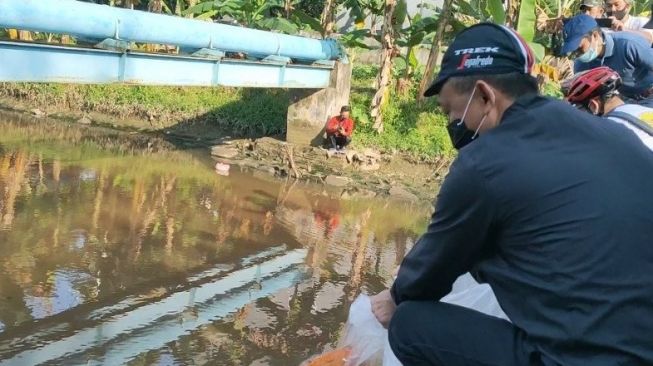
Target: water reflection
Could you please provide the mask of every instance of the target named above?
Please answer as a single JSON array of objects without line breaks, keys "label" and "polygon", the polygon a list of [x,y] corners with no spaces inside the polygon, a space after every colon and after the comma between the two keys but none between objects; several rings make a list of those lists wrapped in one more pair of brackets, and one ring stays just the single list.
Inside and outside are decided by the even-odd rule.
[{"label": "water reflection", "polygon": [[230,365],[294,364],[336,342],[350,303],[360,291],[376,291],[386,286],[395,267],[424,225],[430,207],[366,199],[340,199],[317,187],[232,170],[229,177],[218,176],[201,154],[167,151],[164,142],[155,138],[109,132],[0,114],[0,244],[5,255],[0,259],[0,357],[7,364],[35,364],[43,361],[60,364],[109,364],[156,365],[206,363]]}]

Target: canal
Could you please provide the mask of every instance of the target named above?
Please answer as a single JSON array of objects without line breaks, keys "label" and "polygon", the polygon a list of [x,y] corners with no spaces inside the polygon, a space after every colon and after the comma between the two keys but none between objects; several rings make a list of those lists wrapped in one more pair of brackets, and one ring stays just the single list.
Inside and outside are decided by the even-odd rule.
[{"label": "canal", "polygon": [[233,165],[228,176],[216,174],[207,151],[180,150],[164,138],[4,113],[0,115],[0,279],[0,365],[204,365],[296,365],[308,357],[336,345],[346,319],[348,307],[358,294],[378,292],[389,285],[395,268],[425,227],[431,208],[428,203],[418,204],[331,189],[324,186],[276,178],[262,172],[245,171]]}]

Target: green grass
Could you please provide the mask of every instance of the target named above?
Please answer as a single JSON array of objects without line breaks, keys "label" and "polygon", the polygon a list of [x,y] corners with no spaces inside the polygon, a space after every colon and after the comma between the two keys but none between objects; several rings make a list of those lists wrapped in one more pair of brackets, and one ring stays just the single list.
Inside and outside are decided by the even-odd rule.
[{"label": "green grass", "polygon": [[363,146],[370,146],[386,150],[395,150],[425,157],[446,156],[452,156],[454,152],[446,130],[447,118],[439,112],[439,108],[435,100],[429,98],[421,106],[416,103],[417,96],[416,81],[405,94],[398,95],[393,85],[388,101],[383,109],[384,132],[380,134],[373,129],[373,121],[370,117],[368,111],[374,92],[373,85],[377,70],[375,66],[368,65],[356,67],[353,72],[352,94],[351,96],[352,114],[357,124],[354,140],[356,145]]},{"label": "green grass", "polygon": [[75,85],[53,84],[25,84],[3,83],[0,87],[0,95],[14,98],[45,108],[57,107],[64,110],[102,113],[121,118],[129,117],[146,120],[152,118],[156,127],[168,127],[173,124],[181,123],[205,122],[213,125],[217,128],[238,135],[266,135],[282,133],[285,129],[286,112],[289,103],[288,92],[284,90],[273,89],[269,90],[257,89],[179,87],[136,86],[124,85]]}]

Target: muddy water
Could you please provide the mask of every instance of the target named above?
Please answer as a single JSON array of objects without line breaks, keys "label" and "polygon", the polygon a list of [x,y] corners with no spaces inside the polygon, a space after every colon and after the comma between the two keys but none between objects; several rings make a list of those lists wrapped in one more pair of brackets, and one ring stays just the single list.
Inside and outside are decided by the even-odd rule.
[{"label": "muddy water", "polygon": [[309,356],[333,346],[338,340],[349,305],[360,292],[375,292],[387,286],[395,268],[424,226],[431,207],[374,198],[356,198],[317,186],[280,180],[232,167],[229,176],[217,175],[205,151],[177,151],[160,138],[114,132],[0,113],[0,349],[0,365],[50,364],[55,365],[295,365]]}]

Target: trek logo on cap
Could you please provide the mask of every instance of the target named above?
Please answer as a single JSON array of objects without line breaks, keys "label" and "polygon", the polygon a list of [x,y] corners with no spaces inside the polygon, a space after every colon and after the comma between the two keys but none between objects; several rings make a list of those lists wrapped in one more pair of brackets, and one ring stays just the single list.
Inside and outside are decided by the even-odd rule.
[{"label": "trek logo on cap", "polygon": [[495,59],[490,55],[483,57],[478,55],[474,58],[470,58],[475,54],[482,54],[495,53],[499,53],[499,47],[477,47],[475,48],[468,48],[455,50],[454,53],[456,56],[463,55],[463,56],[457,68],[459,70],[471,68],[480,68],[492,65]]},{"label": "trek logo on cap", "polygon": [[454,53],[456,56],[463,55],[468,55],[482,53],[499,53],[499,47],[478,47],[474,48],[468,48],[455,50]]}]

